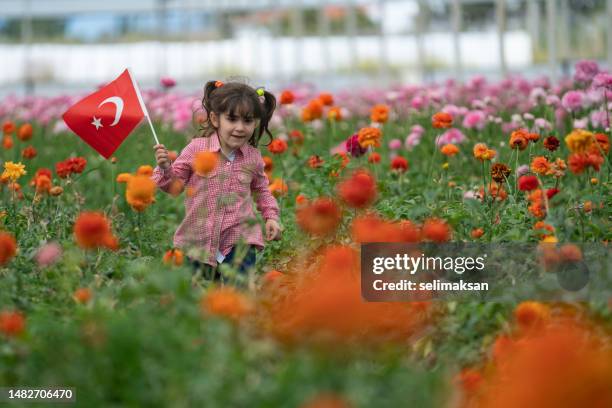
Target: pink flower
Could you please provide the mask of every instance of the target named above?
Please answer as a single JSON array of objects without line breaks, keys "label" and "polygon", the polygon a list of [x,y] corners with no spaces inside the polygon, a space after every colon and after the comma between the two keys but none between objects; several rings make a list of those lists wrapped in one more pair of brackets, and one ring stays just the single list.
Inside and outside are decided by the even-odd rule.
[{"label": "pink flower", "polygon": [[475,129],[482,130],[486,123],[486,115],[483,111],[475,110],[476,111],[471,111],[467,113],[464,119],[463,123],[463,127],[470,129]]},{"label": "pink flower", "polygon": [[593,79],[600,71],[599,67],[596,61],[588,60],[582,60],[577,62],[575,67],[576,71],[573,79],[577,82],[586,83],[590,83]]},{"label": "pink flower", "polygon": [[425,129],[420,125],[413,125],[411,129],[411,133],[419,134],[422,135],[425,131]]},{"label": "pink flower", "polygon": [[534,120],[534,125],[536,129],[536,130],[543,131],[551,131],[552,129],[552,124],[545,119],[543,118],[538,118]]},{"label": "pink flower", "polygon": [[418,133],[413,133],[409,134],[405,141],[405,147],[406,149],[410,150],[419,144],[422,138],[422,134]]},{"label": "pink flower", "polygon": [[608,73],[604,72],[600,72],[602,73],[597,74],[594,79],[592,85],[593,87],[601,89],[604,89],[608,91],[612,91],[612,75]]},{"label": "pink flower", "polygon": [[46,267],[52,265],[58,261],[62,254],[62,249],[60,245],[56,242],[53,242],[42,245],[38,250],[35,256],[36,261],[40,267]]},{"label": "pink flower", "polygon": [[593,127],[598,128],[605,128],[609,127],[608,116],[606,112],[601,110],[597,111],[593,111],[590,118],[592,123]]},{"label": "pink flower", "polygon": [[529,165],[520,165],[516,171],[516,177],[519,177],[523,175],[528,173],[530,169],[529,170]]},{"label": "pink flower", "polygon": [[397,139],[394,139],[390,140],[388,145],[389,149],[394,150],[400,149],[402,145],[402,144],[401,140]]},{"label": "pink flower", "polygon": [[176,82],[173,78],[169,77],[163,77],[160,79],[160,83],[163,88],[168,89],[172,88],[172,87],[176,86]]},{"label": "pink flower", "polygon": [[466,139],[465,135],[459,130],[455,128],[451,128],[444,133],[436,139],[437,146],[441,146],[447,144],[458,144],[464,142]]},{"label": "pink flower", "polygon": [[568,111],[573,112],[578,110],[582,108],[584,104],[584,93],[580,91],[569,91],[565,93],[561,101],[562,106]]}]

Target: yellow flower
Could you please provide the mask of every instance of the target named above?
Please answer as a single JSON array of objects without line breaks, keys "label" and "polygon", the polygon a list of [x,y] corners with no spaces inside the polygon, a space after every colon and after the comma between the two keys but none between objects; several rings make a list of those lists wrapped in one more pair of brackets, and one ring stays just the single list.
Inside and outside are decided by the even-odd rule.
[{"label": "yellow flower", "polygon": [[569,149],[573,153],[582,153],[588,151],[592,144],[594,140],[594,133],[581,129],[576,129],[566,136],[565,141]]},{"label": "yellow flower", "polygon": [[4,171],[2,174],[2,178],[7,178],[14,182],[22,176],[26,174],[25,165],[18,163],[13,163],[12,161],[8,161],[4,163]]},{"label": "yellow flower", "polygon": [[448,169],[449,165],[449,164],[450,163],[446,162],[442,164],[442,168],[444,169]]},{"label": "yellow flower", "polygon": [[558,243],[558,239],[553,235],[548,235],[550,236],[547,236],[540,241],[542,243]]}]

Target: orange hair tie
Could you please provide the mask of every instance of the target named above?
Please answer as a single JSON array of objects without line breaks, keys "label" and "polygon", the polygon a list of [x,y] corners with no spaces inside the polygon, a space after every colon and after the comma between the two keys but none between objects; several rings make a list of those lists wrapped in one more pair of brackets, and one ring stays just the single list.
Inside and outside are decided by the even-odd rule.
[{"label": "orange hair tie", "polygon": [[225,84],[221,81],[216,81],[215,83],[215,87],[218,88],[224,85]]}]

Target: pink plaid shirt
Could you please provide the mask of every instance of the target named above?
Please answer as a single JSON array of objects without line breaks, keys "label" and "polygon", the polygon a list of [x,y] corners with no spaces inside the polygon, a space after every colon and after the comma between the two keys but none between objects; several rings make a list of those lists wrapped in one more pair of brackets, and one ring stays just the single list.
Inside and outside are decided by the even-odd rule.
[{"label": "pink plaid shirt", "polygon": [[[174,234],[174,246],[188,251],[190,256],[213,266],[217,266],[217,250],[225,257],[241,238],[246,242],[262,249],[264,245],[262,228],[254,215],[252,191],[257,194],[256,200],[257,208],[265,220],[270,219],[278,220],[279,212],[277,201],[268,189],[269,182],[264,170],[264,164],[261,154],[257,148],[247,144],[236,150],[233,161],[229,161],[221,151],[217,134],[213,133],[210,137],[195,137],[184,149],[168,169],[155,168],[152,178],[161,190],[169,192],[174,179],[182,180],[186,189],[193,191],[190,197],[185,195],[185,217]],[[192,163],[197,153],[204,150],[220,152],[218,165],[211,173],[203,177],[192,172]]]}]

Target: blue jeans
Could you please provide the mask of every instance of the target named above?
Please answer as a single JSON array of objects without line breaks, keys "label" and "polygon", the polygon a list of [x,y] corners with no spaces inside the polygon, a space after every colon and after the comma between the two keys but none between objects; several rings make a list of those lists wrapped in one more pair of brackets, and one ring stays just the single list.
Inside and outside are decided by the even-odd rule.
[{"label": "blue jeans", "polygon": [[[257,251],[255,246],[249,244],[246,249],[246,253],[242,251],[238,254],[234,245],[221,264],[227,264],[238,268],[238,272],[242,275],[246,275],[248,269],[255,265]],[[210,265],[191,258],[187,257],[188,262],[192,265],[194,274],[201,271],[204,278],[216,281],[221,281],[221,274],[218,267],[214,267]],[[235,257],[242,255],[241,260]]]}]

